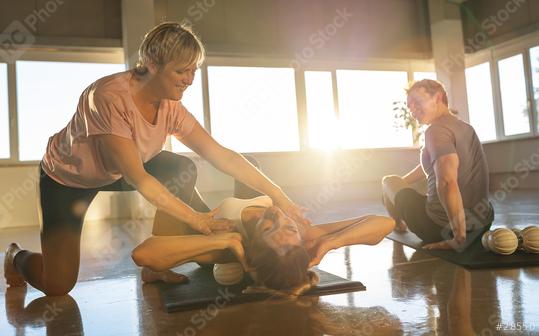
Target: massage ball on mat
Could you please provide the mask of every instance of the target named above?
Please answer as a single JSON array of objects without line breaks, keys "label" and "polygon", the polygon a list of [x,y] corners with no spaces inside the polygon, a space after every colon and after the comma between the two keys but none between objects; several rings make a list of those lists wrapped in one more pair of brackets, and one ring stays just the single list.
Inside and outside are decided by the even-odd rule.
[{"label": "massage ball on mat", "polygon": [[529,226],[521,231],[522,241],[522,248],[526,251],[532,253],[539,253],[539,227],[535,226]]},{"label": "massage ball on mat", "polygon": [[232,285],[240,282],[243,278],[244,273],[243,268],[241,264],[237,262],[233,262],[231,263],[219,264],[215,264],[213,270],[213,274],[215,279],[219,284],[224,285]]},{"label": "massage ball on mat", "polygon": [[482,240],[482,244],[485,249],[501,255],[509,255],[513,253],[518,247],[518,239],[516,235],[512,230],[504,228],[499,228],[493,231],[488,231],[483,235]]}]

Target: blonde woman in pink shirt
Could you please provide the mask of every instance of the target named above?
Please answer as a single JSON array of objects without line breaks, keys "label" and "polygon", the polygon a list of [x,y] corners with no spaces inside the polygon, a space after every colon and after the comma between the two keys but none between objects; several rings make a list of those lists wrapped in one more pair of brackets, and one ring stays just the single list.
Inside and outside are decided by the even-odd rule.
[{"label": "blonde woman in pink shirt", "polygon": [[[213,218],[219,209],[210,210],[203,202],[195,187],[197,174],[195,164],[188,158],[162,150],[167,135],[174,136],[221,171],[271,198],[273,203],[302,225],[310,225],[301,208],[291,201],[282,190],[241,155],[220,145],[201,126],[181,103],[182,94],[192,84],[196,70],[204,60],[204,47],[190,29],[173,22],[164,22],[147,33],[139,49],[139,61],[135,69],[101,78],[85,89],[80,98],[76,112],[66,127],[50,138],[40,168],[41,253],[23,250],[13,242],[5,253],[4,268],[7,283],[11,286],[22,286],[28,283],[48,295],[65,295],[75,286],[79,270],[81,229],[86,211],[98,191],[117,191],[138,190],[157,210],[154,221],[153,235],[167,237],[161,240],[156,254],[171,250],[181,242],[176,236],[180,233],[180,222],[186,224],[193,230],[205,234],[208,239],[227,239],[224,233],[210,234],[225,231],[233,226],[230,220]],[[170,271],[155,272],[144,267],[142,275],[144,281],[164,280],[171,282],[182,282],[186,278]]]}]

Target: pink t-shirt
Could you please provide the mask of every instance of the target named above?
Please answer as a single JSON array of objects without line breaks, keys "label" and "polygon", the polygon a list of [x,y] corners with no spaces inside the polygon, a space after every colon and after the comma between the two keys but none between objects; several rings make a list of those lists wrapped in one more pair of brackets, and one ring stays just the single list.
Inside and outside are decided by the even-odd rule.
[{"label": "pink t-shirt", "polygon": [[167,100],[162,100],[159,107],[155,125],[147,122],[135,105],[129,89],[129,80],[133,74],[130,70],[108,76],[98,80],[85,89],[81,96],[75,113],[71,120],[64,129],[49,138],[47,149],[42,161],[42,168],[50,177],[59,183],[70,187],[87,188],[93,188],[103,186],[113,182],[123,177],[117,172],[107,171],[103,163],[103,159],[98,150],[96,140],[92,135],[110,134],[133,140],[138,149],[143,162],[147,162],[161,151],[168,135],[173,135],[180,139],[190,133],[197,122],[193,116],[179,101]]}]

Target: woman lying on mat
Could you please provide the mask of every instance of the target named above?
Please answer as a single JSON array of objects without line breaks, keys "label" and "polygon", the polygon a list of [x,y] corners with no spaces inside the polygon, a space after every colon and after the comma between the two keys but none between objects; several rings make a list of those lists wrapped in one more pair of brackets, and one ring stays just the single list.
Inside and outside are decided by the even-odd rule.
[{"label": "woman lying on mat", "polygon": [[[9,286],[22,286],[28,283],[48,295],[63,295],[69,292],[77,281],[80,259],[80,242],[85,213],[93,200],[100,191],[125,191],[136,190],[157,209],[153,231],[155,235],[168,232],[167,225],[173,226],[179,221],[183,221],[198,232],[206,234],[232,225],[226,220],[215,220],[214,213],[204,203],[195,187],[197,176],[196,167],[192,159],[162,150],[168,136],[174,136],[220,171],[271,197],[272,201],[290,216],[304,225],[311,224],[303,217],[303,209],[298,206],[274,183],[253,166],[241,155],[217,143],[204,129],[180,102],[185,91],[193,82],[196,71],[204,59],[204,46],[190,29],[173,22],[165,22],[153,28],[145,37],[139,49],[139,59],[136,68],[99,79],[87,87],[81,95],[75,114],[66,127],[50,138],[40,168],[39,191],[39,216],[42,220],[41,235],[41,254],[22,249],[15,243],[9,245],[4,258],[4,275]],[[166,272],[161,276],[174,276]]]},{"label": "woman lying on mat", "polygon": [[[394,222],[391,218],[379,216],[364,216],[332,223],[309,226],[299,225],[281,210],[273,205],[271,199],[265,195],[251,199],[226,198],[219,207],[219,217],[228,218],[234,222],[234,232],[224,232],[208,235],[197,234],[186,225],[182,225],[184,235],[174,236],[153,236],[142,243],[133,252],[133,258],[136,264],[155,271],[163,271],[187,262],[194,261],[200,264],[227,263],[239,261],[245,269],[251,270],[257,286],[265,287],[291,295],[299,295],[317,281],[316,273],[308,271],[310,267],[317,265],[328,251],[344,246],[356,244],[375,245],[394,229]],[[146,273],[146,280],[151,277]]]}]

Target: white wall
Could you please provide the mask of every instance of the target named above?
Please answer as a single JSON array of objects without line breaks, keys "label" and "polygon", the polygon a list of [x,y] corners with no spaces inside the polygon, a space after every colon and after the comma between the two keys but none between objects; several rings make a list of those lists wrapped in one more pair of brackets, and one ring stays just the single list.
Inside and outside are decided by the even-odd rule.
[{"label": "white wall", "polygon": [[203,1],[195,0],[155,0],[156,23],[165,19],[190,22],[205,44],[209,55],[247,54],[281,56],[300,59],[335,58],[385,57],[396,58],[430,58],[431,52],[428,22],[428,12],[426,2],[422,0],[352,0],[337,1],[317,0],[283,0],[261,1],[234,0],[230,1],[212,0]]},{"label": "white wall", "polygon": [[525,139],[497,142],[484,145],[484,149],[487,157],[488,157],[489,169],[491,173],[491,181],[490,185],[492,193],[501,190],[507,193],[516,189],[535,189],[539,188],[539,138],[531,138]]},{"label": "white wall", "polygon": [[[259,162],[263,171],[299,203],[312,207],[318,206],[328,201],[335,202],[339,200],[365,198],[378,199],[380,195],[379,184],[382,177],[389,174],[402,174],[418,164],[418,149],[377,149],[369,150],[339,151],[332,154],[320,152],[266,153],[252,154]],[[491,189],[520,189],[539,188],[539,139],[527,139],[484,144],[491,175]],[[0,167],[0,228],[38,225],[36,188],[37,168],[34,166]],[[100,192],[90,207],[86,219],[88,221],[107,218],[153,217],[154,209],[142,197],[135,192],[120,193]],[[233,180],[217,171],[206,162],[198,158],[193,158],[199,170],[197,186],[211,207],[216,206],[223,197],[232,195]],[[525,167],[530,167],[528,175]]]},{"label": "white wall", "polygon": [[[0,168],[0,228],[39,225],[38,210],[38,195],[37,191],[38,181],[38,173],[37,166],[19,166],[17,167],[4,167]],[[92,220],[106,218],[118,218],[130,215],[129,209],[125,205],[128,198],[114,197],[114,192],[101,192],[92,204],[87,214],[87,219]]]},{"label": "white wall", "polygon": [[[272,153],[254,154],[260,164],[263,171],[294,198],[302,197],[304,202],[311,204],[322,202],[329,198],[334,201],[339,199],[379,197],[379,182],[382,176],[393,173],[401,174],[414,167],[417,163],[418,153],[416,149],[382,149],[380,150],[367,150],[347,151],[331,154],[317,152],[307,153]],[[37,196],[36,190],[37,174],[37,167],[33,166],[0,167],[0,228],[38,225]],[[153,208],[135,192],[122,193],[100,192],[90,207],[86,219],[87,221],[108,218],[153,217]],[[217,171],[206,162],[195,158],[199,176],[197,186],[212,208],[221,198],[232,194],[234,180]],[[311,195],[305,200],[305,194]]]},{"label": "white wall", "polygon": [[501,141],[493,143],[484,144],[484,149],[486,154],[489,159],[489,169],[491,173],[497,173],[518,172],[520,165],[526,165],[526,162],[530,162],[531,170],[539,170],[539,138],[528,138],[530,139],[525,139],[506,141]]}]

